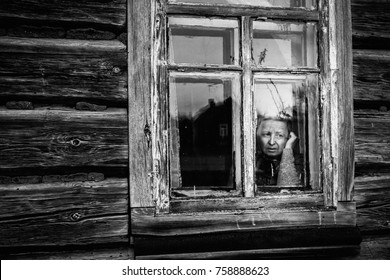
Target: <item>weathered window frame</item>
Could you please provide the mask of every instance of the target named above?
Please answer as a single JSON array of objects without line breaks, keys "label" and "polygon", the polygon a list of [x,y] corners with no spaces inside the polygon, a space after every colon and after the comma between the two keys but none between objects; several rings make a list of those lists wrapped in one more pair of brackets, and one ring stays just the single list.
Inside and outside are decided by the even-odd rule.
[{"label": "weathered window frame", "polygon": [[[163,229],[170,223],[169,233],[186,232],[185,225],[170,224],[174,219],[191,220],[191,213],[203,211],[201,220],[216,221],[222,218],[214,213],[216,203],[219,210],[244,211],[240,219],[244,221],[255,214],[255,218],[265,222],[261,227],[272,224],[270,213],[278,220],[279,210],[284,210],[280,225],[309,225],[355,225],[355,206],[352,200],[354,165],[352,71],[352,57],[350,1],[318,0],[318,11],[307,10],[298,8],[290,9],[277,8],[273,9],[253,7],[237,7],[181,4],[166,4],[166,0],[137,1],[131,0],[129,6],[129,94],[130,200],[133,234],[146,234],[151,227]],[[266,195],[259,198],[254,197],[253,179],[253,155],[245,149],[243,157],[246,162],[243,179],[245,198],[236,198],[204,200],[170,200],[168,145],[168,119],[166,105],[168,101],[166,88],[168,67],[166,63],[167,51],[164,47],[166,43],[166,13],[226,16],[242,16],[243,22],[242,30],[243,40],[250,40],[249,19],[254,16],[283,20],[291,18],[304,21],[318,21],[319,60],[319,79],[320,118],[317,129],[320,136],[319,168],[323,173],[316,177],[322,193],[315,191],[297,195]],[[243,51],[243,91],[250,91],[251,85],[250,53],[249,49]],[[253,146],[254,138],[247,135],[254,135],[251,127],[244,137],[244,145]],[[243,117],[244,123],[252,118],[252,112],[245,111]],[[243,107],[251,107],[251,99],[244,96]],[[203,232],[193,224],[188,232]],[[234,229],[236,225],[225,225],[224,230]],[[300,67],[300,71],[309,73],[313,70]],[[275,68],[269,67],[260,70],[272,72]],[[286,69],[286,73],[294,73],[294,69]],[[296,220],[298,210],[304,210]],[[242,48],[249,48],[249,43],[245,43]],[[234,64],[226,67],[234,68]]]}]

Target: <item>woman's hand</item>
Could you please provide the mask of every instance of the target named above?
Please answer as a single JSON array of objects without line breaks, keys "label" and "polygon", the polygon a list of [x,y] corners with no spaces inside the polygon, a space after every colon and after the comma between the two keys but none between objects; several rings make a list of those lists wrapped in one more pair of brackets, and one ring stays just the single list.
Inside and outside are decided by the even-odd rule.
[{"label": "woman's hand", "polygon": [[294,132],[290,132],[289,138],[287,142],[286,141],[285,149],[293,149],[297,139],[298,139],[295,133]]}]

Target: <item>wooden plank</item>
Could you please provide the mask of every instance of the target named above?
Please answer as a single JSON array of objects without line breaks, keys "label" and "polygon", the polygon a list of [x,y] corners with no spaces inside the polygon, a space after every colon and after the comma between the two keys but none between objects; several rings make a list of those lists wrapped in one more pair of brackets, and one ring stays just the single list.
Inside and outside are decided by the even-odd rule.
[{"label": "wooden plank", "polygon": [[151,123],[150,106],[151,78],[151,40],[150,36],[151,24],[151,5],[150,1],[136,1],[130,0],[128,3],[129,22],[128,31],[128,41],[129,51],[128,55],[129,75],[129,116],[129,151],[129,163],[130,171],[129,175],[130,189],[130,207],[144,207],[153,206],[153,191],[151,188],[151,173],[152,169],[151,146]]},{"label": "wooden plank", "polygon": [[48,168],[64,166],[73,167],[99,166],[106,167],[128,167],[127,114],[126,109],[113,109],[102,112],[94,112],[54,110],[29,110],[17,111],[0,108],[0,158],[1,174],[6,175],[7,169],[14,168],[46,167]]},{"label": "wooden plank", "polygon": [[1,260],[7,259],[16,260],[125,260],[134,259],[134,252],[133,248],[123,245],[111,246],[107,248],[103,245],[102,247],[95,245],[89,248],[81,247],[60,248],[56,247],[54,248],[50,247],[42,248],[32,248],[21,250],[15,250],[4,251],[0,253]]},{"label": "wooden plank", "polygon": [[28,20],[55,21],[60,21],[74,23],[102,24],[116,27],[125,25],[126,20],[126,0],[110,0],[106,1],[88,0],[73,2],[58,0],[24,0],[18,1],[6,0],[2,0],[0,4],[0,17]]},{"label": "wooden plank", "polygon": [[390,173],[386,175],[370,177],[368,176],[357,177],[355,180],[355,195],[354,195],[357,206],[357,223],[362,232],[380,231],[389,232],[390,228]]},{"label": "wooden plank", "polygon": [[77,101],[99,102],[109,104],[113,104],[125,107],[127,100],[127,68],[125,46],[118,41],[94,41],[72,40],[38,39],[2,38],[0,45],[0,91],[0,96],[4,100],[11,100],[18,99],[49,103],[69,103],[73,104]]},{"label": "wooden plank", "polygon": [[[356,135],[355,142],[356,162],[359,173],[382,172],[390,172],[390,147],[389,143],[390,135],[390,112],[381,112],[373,110],[358,110],[360,111],[355,111],[354,116]],[[366,168],[369,165],[377,166],[374,169]]]},{"label": "wooden plank", "polygon": [[[390,100],[390,71],[389,67],[390,63],[390,50],[354,50],[353,55],[353,60],[354,96],[355,103],[360,107],[365,106],[368,108],[370,103],[373,103],[378,110],[382,106],[389,106]],[[390,106],[386,108],[389,110]]]},{"label": "wooden plank", "polygon": [[[242,17],[242,24],[241,31],[243,39],[241,46],[241,50],[243,55],[242,60],[243,65],[242,82],[243,92],[241,113],[242,117],[240,115],[239,123],[245,127],[241,130],[243,134],[242,139],[242,160],[238,162],[243,165],[242,179],[244,196],[247,197],[253,197],[255,193],[255,175],[256,133],[257,124],[256,123],[257,118],[255,114],[254,106],[253,102],[254,98],[253,94],[254,94],[251,68],[252,60],[252,45],[251,47],[252,37],[251,23],[249,17]],[[237,118],[232,121],[236,122]]]},{"label": "wooden plank", "polygon": [[375,0],[371,1],[363,0],[352,0],[352,6],[351,4],[352,13],[353,35],[353,42],[354,48],[367,49],[387,49],[390,43],[390,24],[389,20],[390,14],[390,2],[386,1],[381,1]]},{"label": "wooden plank", "polygon": [[248,7],[229,5],[202,4],[192,4],[170,3],[167,10],[168,13],[177,14],[189,14],[211,16],[252,16],[276,19],[288,19],[308,21],[319,21],[319,13],[316,11],[310,11],[302,9],[288,9],[278,8],[252,7]]},{"label": "wooden plank", "polygon": [[0,189],[1,199],[0,220],[14,220],[23,219],[30,216],[39,216],[44,215],[48,212],[68,212],[73,210],[79,218],[75,219],[69,218],[73,220],[87,219],[92,216],[106,215],[127,212],[128,190],[128,186],[127,179],[110,178],[100,182],[88,181],[57,182],[49,183],[27,184],[1,184]]},{"label": "wooden plank", "polygon": [[16,220],[5,220],[0,222],[1,236],[0,247],[37,246],[45,246],[54,245],[58,246],[71,245],[75,245],[98,244],[114,242],[128,242],[128,215],[124,213],[120,214],[101,216],[91,216],[87,218],[76,221],[71,220],[70,216],[74,214],[74,210],[70,210],[58,213],[53,212],[37,217],[28,217]]},{"label": "wooden plank", "polygon": [[152,174],[154,196],[156,207],[156,213],[165,213],[169,212],[169,202],[170,196],[169,183],[168,136],[168,91],[167,85],[168,83],[168,72],[166,64],[167,58],[167,51],[166,47],[167,39],[166,1],[163,0],[152,4],[152,54],[151,61],[152,71],[151,80],[152,84],[151,97],[151,147],[153,163]]},{"label": "wooden plank", "polygon": [[279,211],[261,212],[257,210],[252,212],[229,211],[194,213],[171,215],[154,216],[151,210],[137,209],[132,209],[131,216],[131,222],[132,234],[136,236],[148,235],[149,236],[173,236],[234,231],[243,232],[263,229],[280,228],[293,228],[311,226],[356,226],[356,214],[347,212],[339,213],[335,211],[308,211],[306,210],[298,211],[286,209],[279,209]]},{"label": "wooden plank", "polygon": [[[285,249],[285,258],[292,258],[297,257],[296,252],[301,248],[300,252],[311,247],[315,250],[321,248],[324,254],[327,249],[335,249],[336,245],[340,249],[347,249],[350,245],[357,249],[361,239],[361,237],[357,227],[342,227],[304,227],[297,229],[292,228],[288,229],[276,229],[230,232],[224,232],[209,234],[161,237],[151,236],[139,237],[135,237],[135,254],[137,259],[143,255],[155,255],[170,254],[173,258],[174,253],[180,259],[185,252],[190,256],[195,256],[199,253],[206,257],[207,255],[201,253],[209,253],[209,256],[215,253],[215,256],[223,257],[221,251],[226,253],[225,258],[229,253],[232,258],[237,257],[237,253],[243,255],[244,251],[263,250],[258,257],[261,259],[261,253],[280,253],[279,258]],[[267,256],[272,259],[272,254]],[[249,254],[246,258],[250,258]]]},{"label": "wooden plank", "polygon": [[225,198],[201,200],[197,199],[177,200],[171,200],[170,204],[171,204],[170,210],[172,213],[185,212],[199,212],[218,211],[241,210],[252,210],[271,211],[277,209],[294,209],[298,210],[309,209],[320,209],[324,205],[322,193],[312,193],[308,194],[296,193],[291,194],[283,194],[265,195],[263,194],[261,198],[250,198],[242,199],[241,197],[233,198]]},{"label": "wooden plank", "polygon": [[0,246],[5,247],[60,245],[114,242],[126,242],[128,238],[128,186],[127,179],[108,179],[100,182],[89,181],[85,182],[80,181],[59,183],[21,184],[6,184],[0,185],[0,198],[2,206],[0,210]]},{"label": "wooden plank", "polygon": [[330,86],[331,82],[330,69],[330,51],[329,47],[330,43],[329,34],[329,5],[328,1],[320,0],[318,7],[322,11],[319,26],[319,53],[321,56],[319,60],[323,62],[320,66],[320,78],[319,89],[321,103],[320,105],[321,111],[320,119],[322,120],[320,129],[322,138],[321,161],[321,169],[322,173],[321,178],[321,186],[323,190],[325,201],[325,205],[330,206],[334,206],[334,201],[332,189],[333,183],[333,168],[331,154],[331,125],[330,113],[331,109],[329,97],[331,88]]},{"label": "wooden plank", "polygon": [[333,160],[337,161],[337,169],[338,175],[336,183],[337,185],[336,196],[339,201],[351,201],[352,197],[354,176],[354,134],[353,111],[353,92],[352,53],[352,34],[351,11],[351,0],[346,0],[342,1],[335,1],[335,14],[336,40],[331,42],[336,44],[337,56],[337,66],[336,64],[337,77],[331,77],[336,79],[337,89],[336,93],[338,106],[336,108],[338,116],[337,119],[337,141],[334,149],[338,149],[337,157]]}]

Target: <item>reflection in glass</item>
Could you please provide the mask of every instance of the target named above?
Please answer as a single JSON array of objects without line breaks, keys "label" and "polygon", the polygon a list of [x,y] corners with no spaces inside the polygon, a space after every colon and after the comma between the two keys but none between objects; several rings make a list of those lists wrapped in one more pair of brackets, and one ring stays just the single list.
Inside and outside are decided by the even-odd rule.
[{"label": "reflection in glass", "polygon": [[311,23],[301,24],[260,22],[255,21],[253,24],[253,60],[258,67],[272,66],[287,67],[300,67],[304,66],[311,67],[316,67],[317,63],[316,32],[316,25]]},{"label": "reflection in glass", "polygon": [[169,62],[174,63],[211,64],[238,64],[239,45],[238,40],[238,22],[235,20],[212,19],[200,18],[169,17]]},{"label": "reflection in glass", "polygon": [[316,0],[169,0],[170,3],[185,3],[208,4],[226,4],[241,5],[245,5],[265,7],[304,7],[310,9],[316,9]]},{"label": "reflection in glass", "polygon": [[254,101],[257,119],[256,124],[256,152],[255,181],[257,186],[278,185],[282,185],[297,186],[305,184],[305,173],[306,137],[307,139],[306,126],[307,113],[306,106],[306,76],[261,76],[257,75],[255,79],[255,92]]},{"label": "reflection in glass", "polygon": [[232,122],[236,109],[233,91],[236,87],[231,78],[222,78],[215,75],[183,75],[177,74],[170,77],[170,99],[171,145],[170,149],[171,155],[171,175],[173,188],[186,187],[234,187],[234,152],[236,143],[235,136],[235,126]]}]

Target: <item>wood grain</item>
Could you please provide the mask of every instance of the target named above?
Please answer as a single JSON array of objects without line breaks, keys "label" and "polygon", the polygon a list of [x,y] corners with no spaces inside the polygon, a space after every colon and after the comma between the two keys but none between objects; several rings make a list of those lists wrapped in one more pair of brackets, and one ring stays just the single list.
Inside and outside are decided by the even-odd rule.
[{"label": "wood grain", "polygon": [[148,235],[149,236],[173,236],[233,231],[243,232],[263,229],[276,228],[293,228],[309,226],[349,226],[354,227],[356,224],[356,214],[351,212],[321,211],[316,211],[280,209],[279,211],[263,212],[257,211],[249,212],[219,211],[195,214],[191,213],[174,215],[153,216],[153,208],[148,209],[132,209],[131,216],[131,222],[132,234],[136,236]]},{"label": "wood grain", "polygon": [[390,173],[372,177],[368,176],[363,176],[355,178],[355,193],[354,195],[357,206],[357,224],[362,232],[374,232],[390,230]]},{"label": "wood grain", "polygon": [[2,206],[0,212],[0,233],[1,237],[0,246],[36,246],[59,245],[117,242],[128,240],[128,184],[126,179],[110,179],[99,182],[84,182],[80,181],[76,182],[29,184],[25,185],[15,184],[8,184],[0,185],[0,198]]},{"label": "wood grain", "polygon": [[388,105],[390,102],[390,50],[354,50],[353,55],[353,68],[354,90],[354,101],[359,103],[363,106],[367,106],[371,102],[377,105],[378,110],[381,104]]},{"label": "wood grain", "polygon": [[337,67],[338,77],[336,78],[337,90],[336,92],[338,100],[337,115],[338,113],[337,123],[338,137],[336,146],[338,150],[337,158],[334,159],[337,163],[338,180],[336,181],[337,187],[336,196],[339,201],[351,201],[354,181],[354,135],[353,110],[353,78],[352,67],[353,63],[352,50],[352,34],[351,11],[351,0],[346,0],[342,1],[335,1],[336,23],[336,27],[337,63]]},{"label": "wood grain", "polygon": [[[360,170],[359,166],[376,165],[376,172],[390,172],[390,116],[390,112],[381,112],[373,110],[360,110],[354,112],[355,132],[355,140],[356,164],[360,171],[358,172],[373,172],[369,168],[365,170]],[[379,165],[383,166],[380,169]]]},{"label": "wood grain", "polygon": [[306,21],[317,21],[319,18],[319,13],[316,11],[311,11],[300,9],[275,9],[260,7],[235,7],[232,5],[220,5],[218,6],[211,3],[207,4],[199,4],[195,5],[191,4],[172,3],[168,5],[168,13],[179,14],[187,14],[217,16],[251,16],[271,18],[282,19],[292,19],[296,20],[298,19]]},{"label": "wood grain", "polygon": [[14,100],[14,98],[25,100],[32,100],[47,103],[66,103],[80,101],[98,102],[118,105],[125,107],[127,100],[127,68],[125,46],[118,41],[92,41],[56,39],[39,39],[11,38],[7,37],[0,40],[0,86],[0,97],[4,100]]},{"label": "wood grain", "polygon": [[80,166],[78,167],[93,166],[120,167],[128,167],[127,112],[123,109],[118,109],[102,112],[94,112],[54,110],[29,110],[17,111],[0,108],[0,158],[1,174],[5,176],[8,168],[39,167]]},{"label": "wood grain", "polygon": [[14,18],[19,19],[54,21],[59,21],[75,23],[83,23],[102,24],[114,26],[123,26],[126,21],[126,0],[109,0],[105,1],[93,0],[87,0],[74,2],[58,0],[24,0],[18,1],[6,0],[2,0],[0,4],[0,17]]},{"label": "wood grain", "polygon": [[56,248],[48,247],[30,248],[27,250],[14,250],[4,251],[0,253],[1,260],[7,259],[16,260],[129,260],[134,259],[134,251],[131,247],[124,245],[109,246],[105,245],[101,246],[95,245],[93,247],[85,248],[85,246]]},{"label": "wood grain", "polygon": [[351,11],[352,9],[353,40],[354,48],[367,49],[387,49],[390,43],[390,23],[389,19],[390,15],[390,2],[386,1],[380,1],[376,0],[372,1],[352,0]]},{"label": "wood grain", "polygon": [[150,104],[151,80],[151,40],[150,36],[151,24],[151,5],[150,1],[137,1],[131,0],[128,2],[129,22],[128,39],[129,53],[128,57],[129,73],[129,100],[128,104],[129,112],[128,116],[129,120],[129,154],[129,163],[130,171],[129,175],[130,187],[130,207],[147,207],[153,205],[153,193],[150,172],[152,171],[151,144],[150,134],[151,128]]}]

